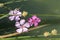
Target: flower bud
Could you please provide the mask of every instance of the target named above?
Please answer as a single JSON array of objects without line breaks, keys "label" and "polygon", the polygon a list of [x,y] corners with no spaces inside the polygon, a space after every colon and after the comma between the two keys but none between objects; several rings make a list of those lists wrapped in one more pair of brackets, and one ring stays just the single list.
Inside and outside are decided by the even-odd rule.
[{"label": "flower bud", "polygon": [[2,3],[0,3],[0,7],[3,7],[5,5]]},{"label": "flower bud", "polygon": [[44,35],[46,37],[50,35],[50,33],[49,32],[45,32]]},{"label": "flower bud", "polygon": [[27,16],[28,12],[24,11],[23,10],[22,16],[25,16],[23,17]]},{"label": "flower bud", "polygon": [[57,35],[57,30],[55,29],[54,28],[51,32],[52,35]]}]

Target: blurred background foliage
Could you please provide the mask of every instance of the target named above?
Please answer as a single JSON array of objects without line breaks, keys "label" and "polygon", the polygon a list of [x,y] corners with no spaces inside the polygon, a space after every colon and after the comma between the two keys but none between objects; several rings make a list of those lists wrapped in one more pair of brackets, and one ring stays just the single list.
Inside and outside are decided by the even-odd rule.
[{"label": "blurred background foliage", "polygon": [[[49,31],[49,32],[53,29],[57,29],[58,31],[58,33],[60,33],[60,0],[0,0],[0,16],[1,20],[0,18],[0,35],[9,34],[15,32],[16,29],[14,25],[14,20],[12,23],[8,18],[8,16],[1,18],[1,17],[7,15],[8,14],[10,10],[17,8],[19,8],[22,13],[22,11],[26,11],[30,14],[26,17],[26,20],[29,16],[30,17],[35,14],[36,15],[41,18],[42,22],[38,25],[51,24],[48,26],[40,29],[34,30],[32,31],[24,34],[18,35],[20,36],[15,36],[14,38],[10,38],[13,40],[14,39],[18,40],[17,39],[16,37],[25,36],[30,36],[43,35],[43,34],[45,31]],[[57,40],[60,36],[60,35],[59,35],[55,37],[58,37]],[[54,38],[50,38],[53,40],[53,39],[56,40]],[[31,38],[33,40],[37,40],[33,38],[34,39]],[[44,40],[45,38],[44,39],[42,38],[40,39]],[[25,39],[28,40],[29,38]],[[39,37],[38,40],[40,40]],[[25,40],[23,39],[22,39],[20,40]],[[6,40],[8,40],[7,38]],[[37,37],[36,36],[36,38],[37,38]],[[18,39],[19,39],[19,38],[18,37]],[[4,38],[4,40],[5,40],[5,39]],[[48,40],[48,39],[47,38],[47,40]]]}]

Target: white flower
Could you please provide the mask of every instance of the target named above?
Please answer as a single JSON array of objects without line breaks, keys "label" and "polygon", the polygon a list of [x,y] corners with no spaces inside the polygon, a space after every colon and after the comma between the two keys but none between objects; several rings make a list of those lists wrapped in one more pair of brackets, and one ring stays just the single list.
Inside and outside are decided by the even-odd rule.
[{"label": "white flower", "polygon": [[21,19],[20,21],[20,25],[23,25],[25,23],[25,19]]},{"label": "white flower", "polygon": [[31,25],[27,22],[22,26],[26,26],[24,27],[29,28],[30,26]]},{"label": "white flower", "polygon": [[17,29],[16,32],[20,33],[24,32],[28,32],[28,29],[26,28],[19,28],[21,29]]},{"label": "white flower", "polygon": [[[16,10],[12,10],[9,12],[9,16],[10,14],[11,16],[10,15],[9,18],[12,22],[12,20],[19,21],[21,16],[22,16],[21,12],[19,10],[15,9]],[[14,17],[13,18],[13,16],[14,16]]]}]

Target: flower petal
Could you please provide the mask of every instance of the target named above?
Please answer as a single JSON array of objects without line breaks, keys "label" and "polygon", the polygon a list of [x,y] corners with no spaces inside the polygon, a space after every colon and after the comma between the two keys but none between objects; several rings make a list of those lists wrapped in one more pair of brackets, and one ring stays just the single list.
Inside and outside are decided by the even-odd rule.
[{"label": "flower petal", "polygon": [[34,22],[34,25],[35,27],[39,25],[38,24],[37,22]]},{"label": "flower petal", "polygon": [[21,26],[22,25],[25,23],[25,19],[21,19],[20,22]]},{"label": "flower petal", "polygon": [[27,28],[23,28],[23,32],[28,32],[28,29]]},{"label": "flower petal", "polygon": [[32,19],[34,20],[38,17],[35,15],[31,17],[33,18]]},{"label": "flower petal", "polygon": [[13,21],[11,20],[14,20],[15,16],[11,16],[10,15],[9,20]]},{"label": "flower petal", "polygon": [[20,28],[15,31],[19,33],[25,32],[28,32],[28,29],[26,28]]},{"label": "flower petal", "polygon": [[32,22],[32,19],[30,18],[29,17],[28,22]]},{"label": "flower petal", "polygon": [[13,11],[12,9],[9,13],[9,15],[13,15]]},{"label": "flower petal", "polygon": [[22,15],[22,13],[18,11],[17,14],[17,15],[21,17]]},{"label": "flower petal", "polygon": [[21,29],[17,29],[16,32],[21,33],[22,33],[22,29],[20,28]]},{"label": "flower petal", "polygon": [[20,20],[19,16],[15,16],[15,20],[17,21]]},{"label": "flower petal", "polygon": [[18,29],[19,28],[21,27],[18,21],[17,23],[16,21],[15,25]]},{"label": "flower petal", "polygon": [[14,11],[14,14],[17,14],[18,10],[16,8]]},{"label": "flower petal", "polygon": [[38,18],[37,17],[36,22],[41,22],[41,20],[42,19]]},{"label": "flower petal", "polygon": [[26,26],[24,27],[29,28],[30,26],[31,25],[27,22],[22,26]]},{"label": "flower petal", "polygon": [[33,22],[29,22],[30,26],[33,26]]}]

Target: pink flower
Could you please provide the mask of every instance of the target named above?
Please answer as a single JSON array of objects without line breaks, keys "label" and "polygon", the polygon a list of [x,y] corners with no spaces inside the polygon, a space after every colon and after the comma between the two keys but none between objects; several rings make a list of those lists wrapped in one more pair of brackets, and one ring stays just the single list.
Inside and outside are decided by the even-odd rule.
[{"label": "pink flower", "polygon": [[32,27],[33,24],[34,26],[38,26],[38,23],[41,22],[41,19],[39,18],[35,15],[33,16],[32,17],[28,19],[28,21]]},{"label": "pink flower", "polygon": [[10,17],[9,15],[9,20],[12,20],[10,21],[15,20],[17,21],[20,20],[21,14],[21,12],[19,10],[15,9],[16,10],[11,10],[9,13]]}]

